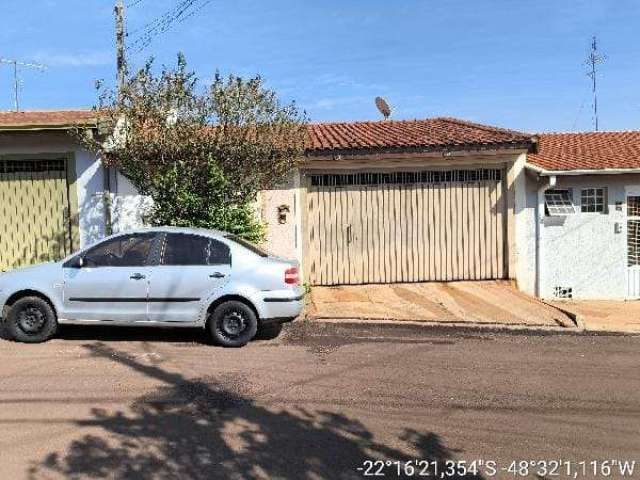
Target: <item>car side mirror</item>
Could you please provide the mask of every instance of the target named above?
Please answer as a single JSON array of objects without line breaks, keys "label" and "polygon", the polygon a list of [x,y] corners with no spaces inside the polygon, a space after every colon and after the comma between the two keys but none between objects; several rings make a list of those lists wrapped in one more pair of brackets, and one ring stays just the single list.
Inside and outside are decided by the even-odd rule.
[{"label": "car side mirror", "polygon": [[81,269],[85,264],[83,257],[79,255],[79,256],[74,257],[68,261],[63,265],[64,268],[68,268]]}]

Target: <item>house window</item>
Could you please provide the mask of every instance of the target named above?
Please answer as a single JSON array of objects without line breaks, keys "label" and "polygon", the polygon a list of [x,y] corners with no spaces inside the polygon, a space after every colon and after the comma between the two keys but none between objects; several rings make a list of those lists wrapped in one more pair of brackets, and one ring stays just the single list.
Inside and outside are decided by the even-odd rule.
[{"label": "house window", "polygon": [[634,217],[640,217],[640,196],[629,196],[627,199],[627,216]]},{"label": "house window", "polygon": [[551,216],[562,216],[576,213],[573,204],[571,192],[570,190],[551,189],[545,191],[545,205],[546,215]]},{"label": "house window", "polygon": [[581,212],[586,213],[606,213],[606,192],[605,188],[589,188],[581,190]]},{"label": "house window", "polygon": [[627,237],[628,259],[628,266],[636,266],[640,265],[640,220],[627,220]]}]

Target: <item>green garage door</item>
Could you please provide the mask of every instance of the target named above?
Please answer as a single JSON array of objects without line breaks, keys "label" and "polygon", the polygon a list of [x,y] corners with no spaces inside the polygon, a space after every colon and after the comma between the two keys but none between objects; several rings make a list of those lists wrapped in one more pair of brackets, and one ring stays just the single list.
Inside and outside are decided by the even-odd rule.
[{"label": "green garage door", "polygon": [[71,212],[75,211],[73,197],[70,198],[70,192],[68,175],[69,159],[64,157],[55,159],[0,159],[0,272],[36,263],[61,259],[72,252],[73,246],[74,228]]}]

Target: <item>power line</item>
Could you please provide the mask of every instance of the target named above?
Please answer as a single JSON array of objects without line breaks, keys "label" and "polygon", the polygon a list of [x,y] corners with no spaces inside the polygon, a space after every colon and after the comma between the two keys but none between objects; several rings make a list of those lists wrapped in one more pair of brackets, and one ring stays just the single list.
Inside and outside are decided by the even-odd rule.
[{"label": "power line", "polygon": [[135,0],[131,2],[127,4],[126,3],[126,8],[131,8],[136,6],[144,1],[145,0]]},{"label": "power line", "polygon": [[577,112],[576,116],[572,125],[571,131],[575,131],[577,124],[586,102],[587,97],[589,93],[590,92],[586,91],[583,97]]},{"label": "power line", "polygon": [[137,48],[139,50],[146,48],[154,37],[163,33],[168,30],[175,21],[189,8],[197,1],[195,0],[182,0],[175,7],[156,18],[145,27],[143,27],[144,32],[135,40],[130,44],[129,48],[132,49]]},{"label": "power line", "polygon": [[193,11],[179,19],[177,22],[179,24],[194,16],[202,10],[208,5],[214,1],[212,0],[204,0],[199,7],[196,7]]},{"label": "power line", "polygon": [[128,45],[127,50],[138,53],[148,47],[152,42],[154,38],[166,32],[176,25],[195,15],[214,0],[181,0],[174,8],[160,15],[143,27],[132,32],[132,34],[142,31],[140,35]]}]

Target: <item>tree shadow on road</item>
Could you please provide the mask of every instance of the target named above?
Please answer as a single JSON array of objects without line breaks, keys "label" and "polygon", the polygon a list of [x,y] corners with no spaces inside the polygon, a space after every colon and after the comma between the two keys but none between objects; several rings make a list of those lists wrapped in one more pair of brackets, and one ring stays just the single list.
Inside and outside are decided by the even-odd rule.
[{"label": "tree shadow on road", "polygon": [[77,426],[91,430],[69,444],[64,450],[50,453],[39,463],[32,466],[29,472],[31,479],[58,477],[70,478],[165,479],[338,479],[365,478],[357,469],[366,459],[399,460],[421,459],[442,462],[453,457],[454,452],[445,446],[438,435],[429,432],[405,431],[391,448],[378,442],[364,424],[343,414],[326,411],[310,411],[303,408],[260,405],[248,392],[244,381],[235,376],[189,379],[155,365],[147,365],[119,351],[99,343],[87,346],[94,355],[113,360],[165,384],[151,394],[138,398],[129,409],[111,412],[100,409],[93,410],[91,419],[78,421]]}]

